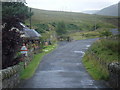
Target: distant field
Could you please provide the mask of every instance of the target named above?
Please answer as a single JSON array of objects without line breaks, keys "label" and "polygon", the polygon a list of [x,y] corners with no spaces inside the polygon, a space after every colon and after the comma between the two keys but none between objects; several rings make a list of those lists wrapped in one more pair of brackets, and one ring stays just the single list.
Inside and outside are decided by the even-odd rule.
[{"label": "distant field", "polygon": [[32,22],[35,23],[45,23],[56,22],[63,21],[67,23],[83,24],[86,23],[86,24],[89,23],[94,24],[96,19],[96,23],[100,23],[102,22],[107,23],[111,23],[111,20],[115,21],[113,22],[112,23],[112,24],[117,22],[117,18],[116,20],[117,17],[112,17],[108,16],[110,17],[106,16],[94,15],[79,13],[70,12],[56,11],[49,11],[45,10],[35,9],[32,8],[32,12],[35,14],[32,16]]}]

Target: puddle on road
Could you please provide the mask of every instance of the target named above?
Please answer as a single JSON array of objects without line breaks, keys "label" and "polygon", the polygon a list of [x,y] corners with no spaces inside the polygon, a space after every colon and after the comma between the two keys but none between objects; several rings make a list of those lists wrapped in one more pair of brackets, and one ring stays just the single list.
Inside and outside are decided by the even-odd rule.
[{"label": "puddle on road", "polygon": [[54,65],[54,66],[58,65],[56,66],[61,65],[77,65],[75,66],[80,65],[82,64],[80,63],[67,63],[63,62],[59,62],[57,63],[50,63],[50,65]]},{"label": "puddle on road", "polygon": [[93,80],[83,80],[82,79],[81,84],[86,85],[93,85]]},{"label": "puddle on road", "polygon": [[[82,58],[85,54],[85,52],[83,51],[74,51],[74,53],[81,54],[82,54]],[[81,50],[86,50],[92,45],[86,45],[86,48],[85,48]]]},{"label": "puddle on road", "polygon": [[92,45],[86,45],[86,47],[90,47]]},{"label": "puddle on road", "polygon": [[74,53],[82,54],[82,58],[84,56],[85,52],[81,51],[74,51]]},{"label": "puddle on road", "polygon": [[84,48],[81,50],[85,51],[89,48]]}]

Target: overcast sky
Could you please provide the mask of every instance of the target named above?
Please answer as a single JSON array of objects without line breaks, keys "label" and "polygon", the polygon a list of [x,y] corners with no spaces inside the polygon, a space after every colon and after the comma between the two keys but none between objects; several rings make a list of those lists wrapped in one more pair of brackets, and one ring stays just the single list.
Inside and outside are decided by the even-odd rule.
[{"label": "overcast sky", "polygon": [[118,3],[120,0],[26,0],[27,4],[27,6],[40,9],[49,10],[65,11],[79,12],[89,10],[99,10],[111,5]]}]

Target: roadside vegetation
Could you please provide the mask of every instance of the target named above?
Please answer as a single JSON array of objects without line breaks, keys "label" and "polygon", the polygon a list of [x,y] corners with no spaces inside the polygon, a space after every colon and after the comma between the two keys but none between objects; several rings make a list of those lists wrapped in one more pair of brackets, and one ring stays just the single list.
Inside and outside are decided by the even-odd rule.
[{"label": "roadside vegetation", "polygon": [[107,36],[111,36],[113,34],[108,30],[111,28],[99,28],[101,29],[97,29],[93,31],[84,31],[71,33],[68,34],[66,34],[74,40],[79,40],[84,39],[95,38]]},{"label": "roadside vegetation", "polygon": [[[27,79],[33,76],[39,64],[42,59],[42,57],[56,48],[56,44],[52,45],[50,45],[42,47],[44,48],[42,53],[39,53],[33,56],[35,57],[33,59],[26,68],[21,71],[23,72],[20,72],[20,78],[23,79]],[[23,64],[22,62],[21,64]]]},{"label": "roadside vegetation", "polygon": [[120,50],[119,46],[120,42],[118,42],[119,38],[119,36],[108,36],[110,37],[102,38],[100,39],[95,42],[89,49],[86,53],[83,59],[83,62],[87,70],[90,74],[95,80],[108,80],[109,78],[108,68],[108,64],[114,62],[120,62],[119,58],[117,57],[120,57],[119,53],[120,51]]}]

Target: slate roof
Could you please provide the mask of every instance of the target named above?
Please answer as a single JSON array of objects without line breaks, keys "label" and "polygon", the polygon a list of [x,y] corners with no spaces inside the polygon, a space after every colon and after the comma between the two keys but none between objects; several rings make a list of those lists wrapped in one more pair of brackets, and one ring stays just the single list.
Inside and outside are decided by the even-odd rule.
[{"label": "slate roof", "polygon": [[33,29],[30,29],[23,24],[21,22],[20,24],[23,28],[22,33],[24,33],[24,34],[20,36],[24,37],[29,38],[39,39],[40,36],[41,38],[41,36],[38,32]]}]

